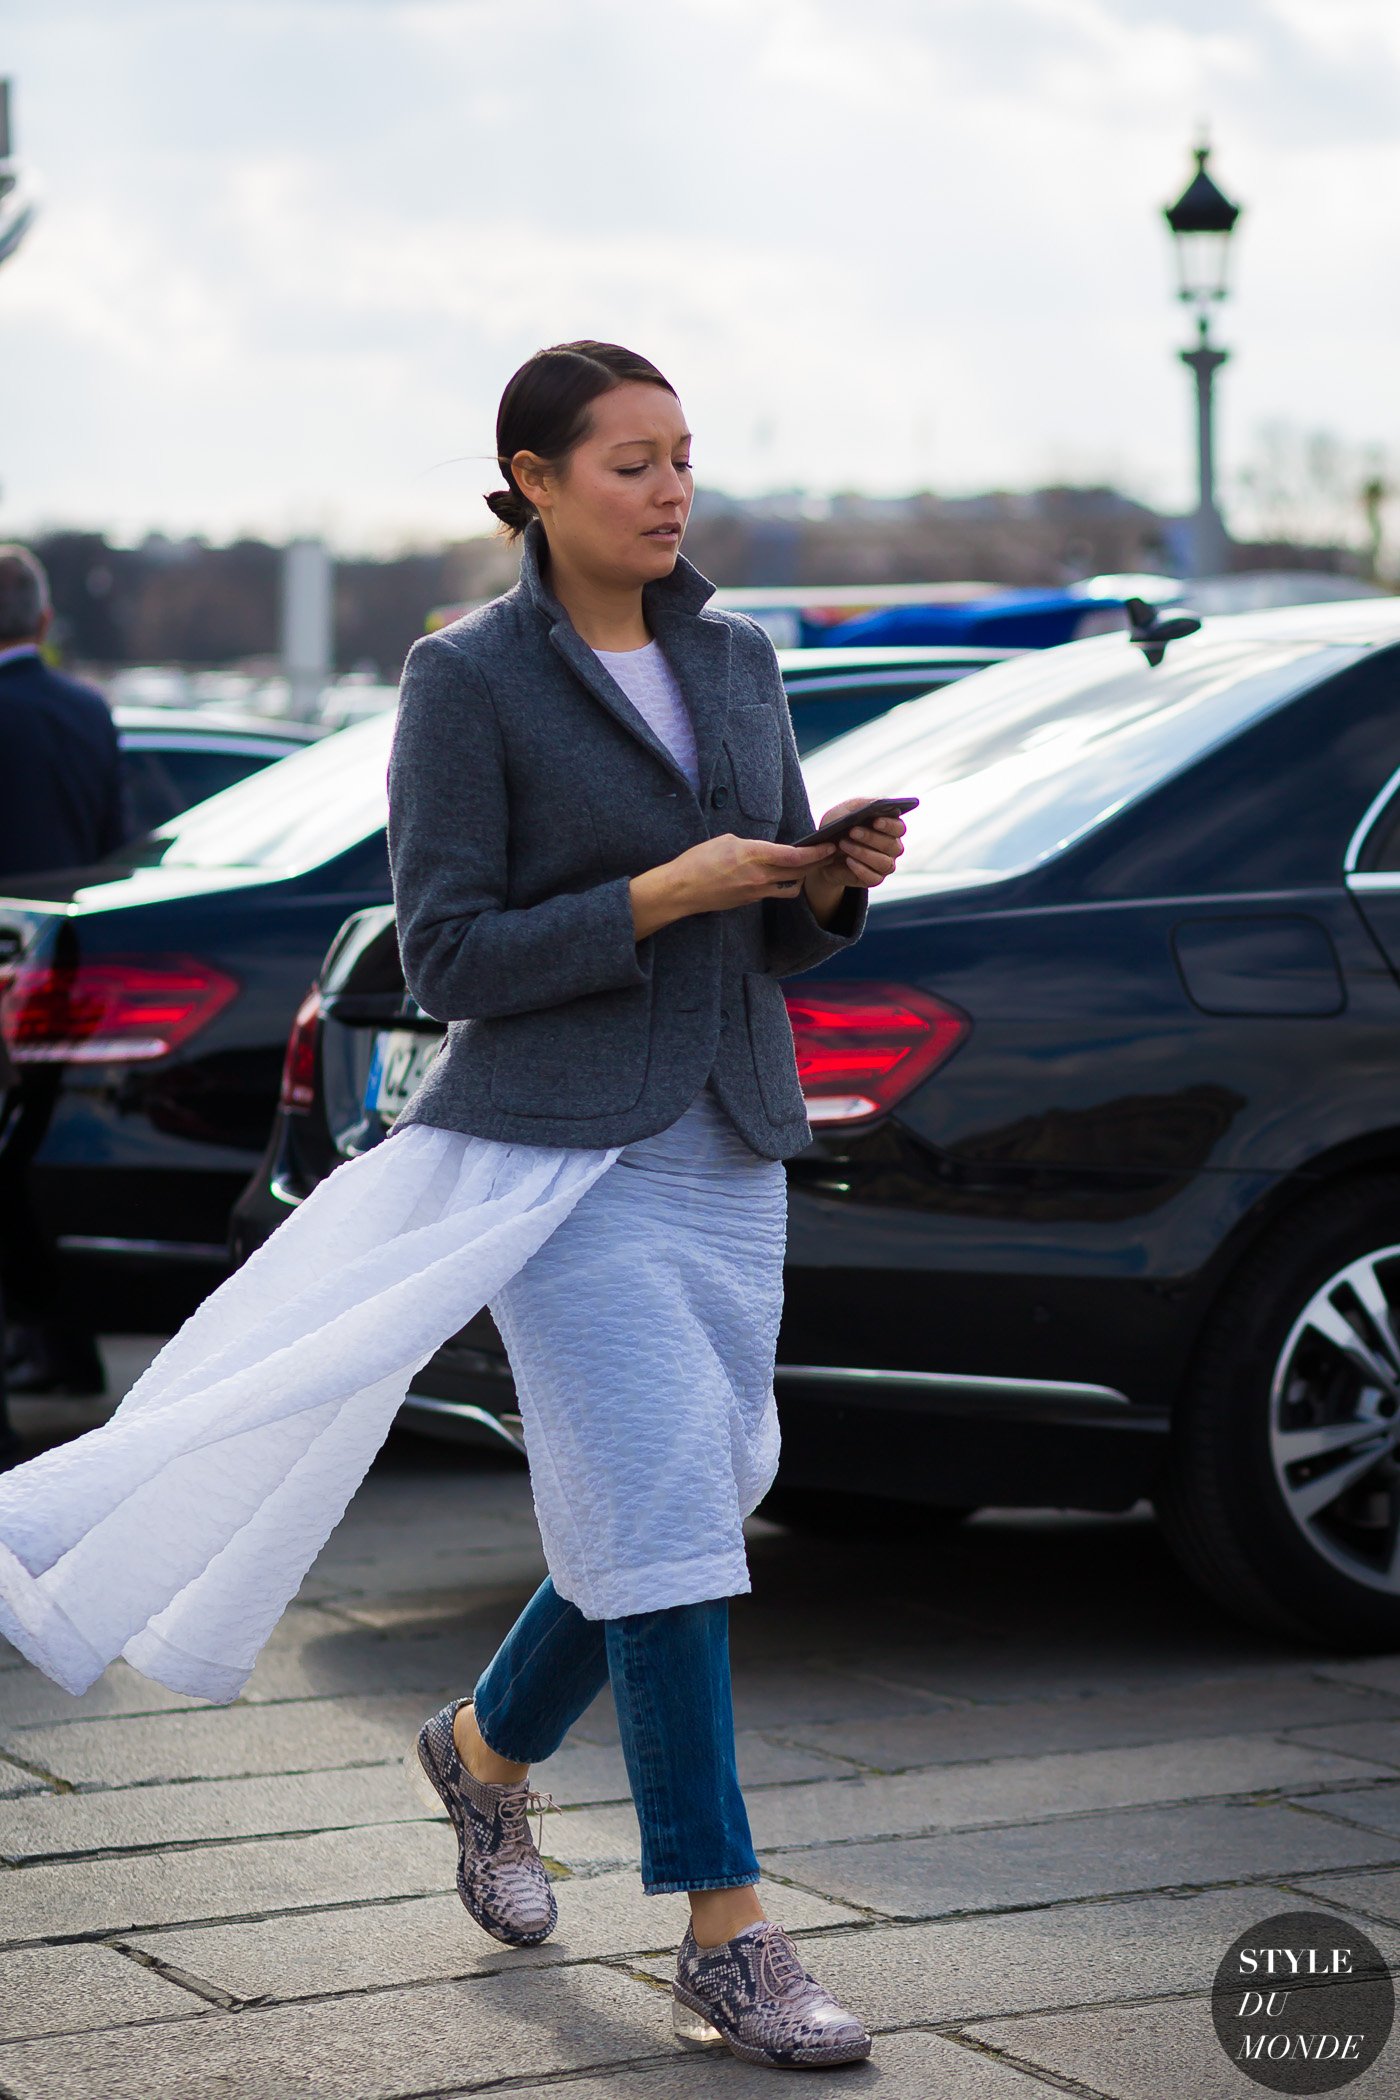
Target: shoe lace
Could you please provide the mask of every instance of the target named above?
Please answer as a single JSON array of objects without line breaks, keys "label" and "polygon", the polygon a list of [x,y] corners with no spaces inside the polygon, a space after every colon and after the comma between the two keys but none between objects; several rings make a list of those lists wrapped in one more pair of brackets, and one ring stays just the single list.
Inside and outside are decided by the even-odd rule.
[{"label": "shoe lace", "polygon": [[529,1846],[528,1814],[538,1811],[540,1818],[535,1844],[538,1852],[542,1835],[543,1813],[548,1809],[557,1809],[559,1805],[549,1793],[521,1787],[518,1791],[505,1792],[500,1796],[497,1806],[502,1835],[496,1850],[496,1858],[509,1860],[519,1858]]},{"label": "shoe lace", "polygon": [[758,1935],[759,1947],[755,1973],[761,1996],[779,1999],[786,1994],[801,2007],[826,1995],[820,1986],[808,1975],[792,1940],[785,1930],[772,1921],[767,1921],[767,1929]]}]

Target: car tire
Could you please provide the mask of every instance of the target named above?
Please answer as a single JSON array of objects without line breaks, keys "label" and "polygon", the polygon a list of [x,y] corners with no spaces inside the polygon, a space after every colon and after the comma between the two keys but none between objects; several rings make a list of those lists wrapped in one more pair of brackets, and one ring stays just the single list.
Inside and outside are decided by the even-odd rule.
[{"label": "car tire", "polygon": [[1210,1317],[1189,1383],[1175,1411],[1166,1472],[1154,1503],[1167,1541],[1190,1576],[1232,1614],[1276,1633],[1353,1652],[1400,1648],[1400,1178],[1370,1175],[1338,1184],[1303,1203],[1274,1228],[1232,1279]]},{"label": "car tire", "polygon": [[834,1490],[779,1486],[772,1488],[754,1513],[797,1533],[827,1541],[935,1542],[975,1512],[972,1508],[921,1504],[880,1496]]}]

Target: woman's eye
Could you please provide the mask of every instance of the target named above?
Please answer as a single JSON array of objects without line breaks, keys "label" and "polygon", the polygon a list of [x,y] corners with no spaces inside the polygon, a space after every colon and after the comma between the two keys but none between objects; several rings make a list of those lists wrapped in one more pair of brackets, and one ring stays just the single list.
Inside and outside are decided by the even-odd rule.
[{"label": "woman's eye", "polygon": [[640,465],[623,467],[618,470],[621,474],[629,476],[634,476],[642,473],[646,471],[645,463]]}]

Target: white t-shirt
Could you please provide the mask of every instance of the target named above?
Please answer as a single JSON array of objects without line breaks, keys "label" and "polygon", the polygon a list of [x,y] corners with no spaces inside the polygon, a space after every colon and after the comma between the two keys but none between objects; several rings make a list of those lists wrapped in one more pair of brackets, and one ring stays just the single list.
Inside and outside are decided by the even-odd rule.
[{"label": "white t-shirt", "polygon": [[619,652],[595,650],[595,654],[680,765],[694,788],[698,788],[698,765],[692,721],[680,684],[655,639],[640,649]]}]

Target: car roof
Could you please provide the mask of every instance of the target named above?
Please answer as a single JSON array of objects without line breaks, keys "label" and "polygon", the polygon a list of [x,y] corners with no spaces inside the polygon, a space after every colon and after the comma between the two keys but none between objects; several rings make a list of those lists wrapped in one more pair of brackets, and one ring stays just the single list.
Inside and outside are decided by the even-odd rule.
[{"label": "car roof", "polygon": [[[1383,646],[1400,642],[1400,596],[1373,596],[1204,617],[1210,634],[1234,641],[1339,643],[1363,646]],[[1184,604],[1162,608],[1162,618],[1169,620],[1190,609],[1189,586]]]},{"label": "car roof", "polygon": [[143,733],[164,732],[184,739],[194,732],[215,740],[256,737],[294,747],[318,741],[327,733],[324,725],[211,708],[179,708],[117,703],[112,711],[119,730]]}]

